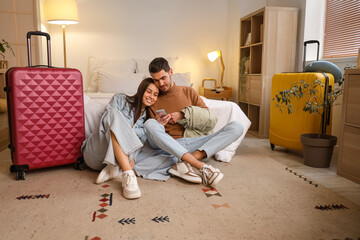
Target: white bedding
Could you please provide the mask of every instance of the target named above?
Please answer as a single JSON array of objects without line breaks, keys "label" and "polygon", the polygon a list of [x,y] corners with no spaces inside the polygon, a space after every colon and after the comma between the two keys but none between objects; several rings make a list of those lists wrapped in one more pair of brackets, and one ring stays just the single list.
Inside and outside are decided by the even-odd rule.
[{"label": "white bedding", "polygon": [[[244,127],[244,131],[241,137],[226,148],[222,150],[215,154],[215,159],[221,161],[226,162],[230,162],[235,153],[235,151],[243,139],[246,133],[249,128],[251,123],[249,120],[239,107],[238,105],[232,102],[228,101],[213,100],[202,97],[206,105],[209,107],[210,111],[216,115],[218,119],[218,121],[214,129],[215,132],[220,129],[228,123],[235,120],[241,122]],[[92,131],[96,130],[99,124],[101,116],[107,103],[109,102],[111,98],[115,93],[91,93],[87,92],[84,97],[85,105],[85,133],[87,138],[90,135]]]}]

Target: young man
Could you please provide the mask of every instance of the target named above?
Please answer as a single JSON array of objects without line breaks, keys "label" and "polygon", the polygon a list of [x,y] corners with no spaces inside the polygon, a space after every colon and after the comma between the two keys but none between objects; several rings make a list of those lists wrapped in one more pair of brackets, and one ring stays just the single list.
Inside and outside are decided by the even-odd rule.
[{"label": "young man", "polygon": [[[181,110],[190,106],[197,106],[203,108],[207,108],[205,104],[193,88],[181,86],[177,86],[172,80],[173,71],[170,67],[166,59],[160,57],[153,60],[149,66],[149,71],[156,85],[160,91],[157,102],[151,107],[150,111],[151,117],[157,119],[150,119],[144,123],[145,132],[153,149],[161,149],[177,157],[180,161],[173,166],[168,172],[191,182],[198,183],[202,180],[204,184],[213,187],[223,178],[223,174],[216,168],[202,162],[202,160],[210,157],[220,150],[228,146],[242,135],[243,131],[243,125],[239,122],[233,121],[217,132],[210,135],[191,138],[183,138],[184,127],[177,122],[185,117]],[[201,174],[202,178],[194,172],[191,166],[197,168]],[[156,114],[156,110],[164,109],[166,113],[164,116],[160,113]]]}]

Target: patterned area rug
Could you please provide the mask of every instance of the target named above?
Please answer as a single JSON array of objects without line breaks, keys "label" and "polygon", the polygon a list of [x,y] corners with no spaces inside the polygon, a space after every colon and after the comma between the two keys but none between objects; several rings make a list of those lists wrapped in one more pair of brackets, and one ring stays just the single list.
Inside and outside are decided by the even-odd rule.
[{"label": "patterned area rug", "polygon": [[360,206],[327,189],[297,172],[275,161],[266,155],[254,157],[249,151],[240,151],[229,164],[209,160],[210,164],[221,169],[225,176],[216,189],[199,184],[191,184],[173,177],[166,182],[138,179],[143,196],[137,200],[125,200],[121,192],[121,184],[118,180],[99,185],[94,184],[97,173],[88,169],[83,171],[74,170],[71,165],[28,172],[24,181],[16,181],[14,174],[9,173],[10,159],[10,152],[5,150],[0,153],[0,239],[158,239],[356,239],[360,238]]}]

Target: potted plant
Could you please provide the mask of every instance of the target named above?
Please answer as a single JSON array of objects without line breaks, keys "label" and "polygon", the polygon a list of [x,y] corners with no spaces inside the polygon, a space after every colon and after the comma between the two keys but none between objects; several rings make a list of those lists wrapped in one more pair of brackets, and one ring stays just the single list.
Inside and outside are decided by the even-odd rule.
[{"label": "potted plant", "polygon": [[[329,167],[334,147],[338,137],[326,134],[327,128],[329,124],[331,116],[331,109],[339,97],[343,92],[343,85],[344,77],[338,80],[338,86],[336,87],[331,86],[328,82],[323,82],[317,79],[310,83],[304,81],[296,82],[292,84],[291,88],[278,92],[272,100],[275,101],[275,104],[282,113],[286,108],[286,112],[289,114],[296,110],[292,106],[291,101],[304,99],[304,105],[302,110],[311,114],[316,114],[321,116],[321,120],[318,133],[309,133],[301,134],[300,138],[303,145],[303,152],[304,164],[313,167]],[[345,68],[352,68],[352,66],[346,66]]]},{"label": "potted plant", "polygon": [[0,53],[3,58],[4,59],[0,60],[0,69],[7,69],[8,67],[8,61],[5,60],[5,56],[4,54],[6,51],[6,49],[9,49],[15,57],[15,54],[12,48],[8,42],[3,39],[2,40],[1,42],[0,40],[0,52],[2,53]]}]

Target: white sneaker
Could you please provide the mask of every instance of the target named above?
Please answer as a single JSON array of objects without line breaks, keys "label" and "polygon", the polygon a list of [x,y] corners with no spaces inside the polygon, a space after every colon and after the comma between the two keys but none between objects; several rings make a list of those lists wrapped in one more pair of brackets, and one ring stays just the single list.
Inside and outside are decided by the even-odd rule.
[{"label": "white sneaker", "polygon": [[218,184],[223,177],[224,176],[220,171],[220,170],[209,165],[205,164],[199,170],[199,171],[202,175],[203,179],[203,184],[206,185],[210,185],[213,189]]},{"label": "white sneaker", "polygon": [[137,179],[134,173],[122,173],[122,182],[123,196],[128,199],[133,199],[141,197],[141,192],[138,185],[137,180]]},{"label": "white sneaker", "polygon": [[118,178],[121,176],[121,172],[119,166],[117,165],[108,164],[100,173],[97,178],[95,182],[97,184],[101,184],[112,179]]},{"label": "white sneaker", "polygon": [[173,175],[181,178],[190,182],[195,183],[201,183],[202,180],[200,176],[196,174],[189,163],[183,162],[177,162],[168,172]]}]

